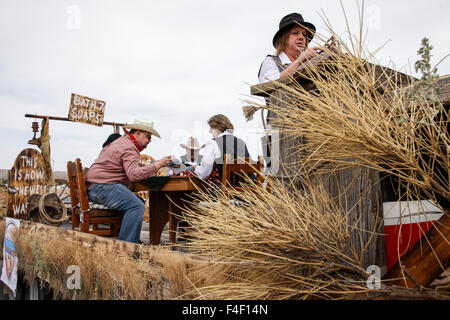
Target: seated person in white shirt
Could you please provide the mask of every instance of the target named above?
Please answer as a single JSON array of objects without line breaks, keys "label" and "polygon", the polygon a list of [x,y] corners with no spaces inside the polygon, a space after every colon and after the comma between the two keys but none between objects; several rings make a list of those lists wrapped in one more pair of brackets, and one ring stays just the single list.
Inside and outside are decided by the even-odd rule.
[{"label": "seated person in white shirt", "polygon": [[258,77],[259,83],[263,83],[279,79],[292,74],[297,70],[302,63],[318,54],[321,47],[308,48],[308,45],[314,36],[316,28],[312,23],[305,22],[301,14],[293,13],[282,18],[279,25],[279,29],[275,35],[272,42],[276,50],[276,55],[268,55],[263,61],[259,71]]},{"label": "seated person in white shirt", "polygon": [[212,117],[207,121],[210,128],[209,132],[213,135],[213,140],[208,141],[205,145],[203,152],[203,158],[199,165],[193,165],[194,173],[199,177],[203,179],[207,179],[215,184],[220,184],[222,176],[224,156],[226,154],[230,154],[232,159],[241,158],[249,158],[250,156],[246,145],[244,141],[236,137],[232,133],[234,128],[229,119],[225,115],[219,114]]}]

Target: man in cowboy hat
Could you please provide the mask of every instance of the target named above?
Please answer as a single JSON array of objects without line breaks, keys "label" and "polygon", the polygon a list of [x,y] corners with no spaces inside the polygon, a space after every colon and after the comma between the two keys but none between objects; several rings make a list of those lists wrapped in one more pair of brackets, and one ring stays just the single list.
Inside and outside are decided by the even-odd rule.
[{"label": "man in cowboy hat", "polygon": [[279,79],[294,73],[302,63],[318,54],[321,47],[308,48],[308,45],[314,36],[316,28],[312,23],[304,21],[302,15],[298,13],[292,13],[282,18],[279,24],[279,29],[273,37],[272,43],[276,50],[276,55],[268,55],[262,63],[258,75],[259,83],[262,83]]},{"label": "man in cowboy hat", "polygon": [[160,138],[159,133],[154,129],[152,121],[144,118],[137,118],[133,124],[123,126],[125,135],[117,139],[103,148],[99,156],[92,165],[87,173],[86,180],[88,184],[88,196],[90,200],[104,205],[117,210],[123,211],[124,215],[118,239],[130,242],[139,243],[143,216],[145,212],[145,205],[138,197],[129,190],[127,186],[131,183],[142,180],[155,175],[160,168],[168,166],[172,161],[172,156],[167,156],[153,163],[144,165],[140,163],[140,152],[147,147],[153,135]]},{"label": "man in cowboy hat", "polygon": [[180,157],[180,161],[182,165],[182,169],[184,166],[184,168],[199,164],[201,161],[202,157],[203,156],[199,155],[199,151],[205,146],[203,144],[201,147],[197,138],[193,136],[189,137],[186,144],[180,144],[180,148],[181,147],[186,150],[186,154]]}]

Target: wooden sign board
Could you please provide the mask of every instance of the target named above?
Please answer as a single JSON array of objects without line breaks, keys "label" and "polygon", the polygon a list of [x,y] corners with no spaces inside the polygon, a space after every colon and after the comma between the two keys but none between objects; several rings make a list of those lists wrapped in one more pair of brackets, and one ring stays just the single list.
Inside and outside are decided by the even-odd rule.
[{"label": "wooden sign board", "polygon": [[106,103],[103,101],[90,98],[76,94],[72,93],[71,98],[68,118],[73,121],[85,123],[94,125],[99,126],[103,126],[103,122]]},{"label": "wooden sign board", "polygon": [[8,191],[8,199],[7,216],[22,219],[28,219],[27,210],[27,203],[32,194],[39,194],[41,195],[48,192],[47,187],[47,181],[45,171],[44,159],[39,151],[31,148],[25,149],[18,155],[12,168],[8,174],[8,189],[17,191],[14,193]]}]

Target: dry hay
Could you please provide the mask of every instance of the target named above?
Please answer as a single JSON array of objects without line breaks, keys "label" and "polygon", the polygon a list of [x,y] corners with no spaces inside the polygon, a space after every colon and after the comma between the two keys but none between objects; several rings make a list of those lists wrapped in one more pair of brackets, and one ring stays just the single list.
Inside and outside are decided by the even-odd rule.
[{"label": "dry hay", "polygon": [[[434,200],[443,199],[450,200],[449,177],[449,162],[448,106],[441,108],[434,118],[429,118],[428,111],[431,107],[424,101],[416,102],[408,101],[408,90],[397,90],[387,99],[377,89],[374,65],[368,65],[347,55],[337,58],[338,62],[328,62],[343,64],[335,74],[327,72],[327,78],[323,77],[323,69],[311,68],[311,78],[319,89],[320,95],[312,94],[299,85],[291,85],[289,89],[295,98],[281,108],[272,104],[267,107],[281,117],[273,122],[282,128],[283,133],[295,137],[301,137],[304,143],[293,151],[303,154],[302,170],[307,174],[314,171],[323,173],[356,166],[364,166],[396,176],[406,189],[416,196],[424,191],[429,198]],[[351,83],[345,79],[352,79]]]},{"label": "dry hay", "polygon": [[209,262],[202,264],[197,264],[190,274],[195,274],[200,281],[192,281],[196,289],[185,296],[190,298],[213,299],[335,299],[368,292],[365,282],[368,276],[357,260],[345,254],[354,225],[348,221],[346,213],[332,206],[331,202],[323,197],[323,192],[311,189],[301,193],[293,193],[277,181],[272,181],[271,185],[273,192],[264,189],[256,196],[254,191],[257,186],[252,184],[242,192],[231,191],[231,196],[240,200],[230,201],[229,195],[221,192],[214,196],[207,192],[200,192],[197,199],[199,203],[183,213],[192,224],[189,233],[190,241],[185,245],[196,255],[204,258]]},{"label": "dry hay", "polygon": [[[401,184],[406,190],[407,199],[420,198],[419,194],[424,194],[438,204],[448,206],[450,199],[449,179],[450,175],[450,136],[448,130],[448,100],[443,104],[438,101],[435,88],[423,89],[413,77],[400,79],[401,75],[390,70],[368,62],[374,59],[374,54],[368,52],[362,37],[351,37],[349,46],[340,40],[336,47],[324,49],[327,57],[316,64],[310,64],[303,70],[301,79],[310,81],[315,89],[306,88],[298,81],[294,80],[288,84],[279,80],[278,84],[287,99],[277,105],[278,101],[265,106],[255,102],[255,107],[265,108],[276,114],[277,118],[273,120],[273,125],[291,139],[302,139],[302,143],[290,152],[301,155],[302,163],[296,163],[296,168],[300,165],[299,174],[336,172],[337,170],[359,166],[375,169],[398,178]],[[335,36],[330,26],[330,34]]]},{"label": "dry hay", "polygon": [[[220,191],[214,195],[208,192],[198,191],[191,209],[183,209],[183,215],[191,224],[185,237],[190,240],[184,245],[197,259],[193,267],[187,275],[192,289],[179,297],[185,299],[268,299],[272,300],[295,299],[373,299],[377,298],[400,299],[412,298],[417,299],[450,299],[448,294],[425,289],[420,292],[410,289],[394,288],[381,283],[379,289],[368,286],[368,282],[375,284],[359,258],[374,238],[375,231],[358,229],[358,221],[349,221],[349,213],[334,206],[320,185],[306,184],[304,192],[292,192],[292,189],[275,180],[271,182],[271,190],[265,189],[255,192],[256,187],[251,180],[242,192],[229,188],[227,195]],[[362,233],[368,233],[372,235],[358,254],[350,238],[354,231]]]},{"label": "dry hay", "polygon": [[[53,291],[55,298],[66,299],[114,299],[118,300],[127,299],[137,300],[156,299],[175,299],[186,292],[191,290],[187,275],[192,266],[192,262],[189,256],[168,250],[162,247],[156,247],[148,248],[149,255],[139,258],[126,253],[108,250],[101,246],[67,238],[56,232],[50,237],[48,235],[32,232],[22,226],[15,235],[19,264],[19,268],[28,284],[36,277],[45,280]],[[67,273],[69,265],[80,267],[81,283],[81,289],[68,289],[67,282],[72,273]],[[0,219],[0,238],[3,243],[4,231],[4,221]]]}]

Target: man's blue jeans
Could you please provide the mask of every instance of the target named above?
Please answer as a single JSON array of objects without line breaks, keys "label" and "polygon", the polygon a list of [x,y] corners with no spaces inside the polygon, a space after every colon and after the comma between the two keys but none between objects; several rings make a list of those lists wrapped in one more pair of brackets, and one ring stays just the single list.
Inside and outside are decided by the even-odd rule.
[{"label": "man's blue jeans", "polygon": [[135,243],[139,243],[143,218],[145,211],[145,206],[144,202],[131,192],[128,188],[121,184],[94,184],[88,191],[88,196],[89,200],[102,204],[110,208],[122,211],[124,211],[124,217],[120,229],[118,239],[121,240]]}]

